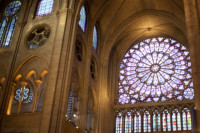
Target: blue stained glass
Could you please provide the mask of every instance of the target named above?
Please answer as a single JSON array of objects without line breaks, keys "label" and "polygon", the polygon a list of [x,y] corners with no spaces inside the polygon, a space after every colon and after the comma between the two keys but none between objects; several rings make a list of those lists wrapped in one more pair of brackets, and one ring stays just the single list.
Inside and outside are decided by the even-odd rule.
[{"label": "blue stained glass", "polygon": [[96,26],[94,26],[93,35],[93,47],[96,51],[97,49],[98,39],[98,35]]},{"label": "blue stained glass", "polygon": [[2,43],[3,35],[4,35],[5,27],[7,23],[7,18],[6,18],[2,20],[0,26],[0,45]]},{"label": "blue stained glass", "polygon": [[85,31],[86,19],[86,13],[85,6],[83,5],[80,11],[80,16],[79,25],[83,31]]},{"label": "blue stained glass", "polygon": [[5,12],[5,16],[13,15],[14,14],[19,10],[21,6],[21,2],[19,1],[14,1],[12,2],[6,7]]},{"label": "blue stained glass", "polygon": [[[33,97],[33,93],[32,90],[31,90],[28,88],[19,88],[21,89],[17,89],[16,92],[14,99],[14,100],[19,102],[21,98],[21,94],[23,90],[23,96],[21,102],[25,103],[29,103],[32,102]],[[15,103],[17,103],[16,101]]]},{"label": "blue stained glass", "polygon": [[36,16],[39,17],[51,14],[52,13],[54,0],[41,0],[38,5],[38,10],[37,8]]},{"label": "blue stained glass", "polygon": [[0,26],[0,47],[8,47],[6,46],[10,45],[12,38],[16,23],[16,20],[17,22],[19,12],[17,11],[19,10],[21,6],[21,2],[19,1],[14,1],[10,3],[6,8],[4,12],[5,18],[1,21]]},{"label": "blue stained glass", "polygon": [[10,45],[11,41],[15,28],[17,17],[17,15],[13,16],[13,17],[10,22],[7,29],[5,39],[3,43],[3,47],[6,47]]}]

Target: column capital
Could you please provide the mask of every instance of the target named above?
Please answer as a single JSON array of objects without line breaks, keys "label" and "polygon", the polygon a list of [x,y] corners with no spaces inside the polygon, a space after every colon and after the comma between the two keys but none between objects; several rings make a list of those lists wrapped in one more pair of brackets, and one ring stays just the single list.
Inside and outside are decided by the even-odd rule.
[{"label": "column capital", "polygon": [[35,80],[35,81],[37,84],[38,85],[42,83],[42,81],[40,80]]},{"label": "column capital", "polygon": [[58,16],[65,15],[68,13],[71,13],[71,15],[74,11],[74,9],[68,8],[63,8],[65,9],[61,9],[56,12],[57,17]]},{"label": "column capital", "polygon": [[24,81],[22,81],[21,84],[23,87],[27,86],[28,83]]},{"label": "column capital", "polygon": [[14,82],[9,83],[11,84],[11,87],[16,87],[16,83]]}]

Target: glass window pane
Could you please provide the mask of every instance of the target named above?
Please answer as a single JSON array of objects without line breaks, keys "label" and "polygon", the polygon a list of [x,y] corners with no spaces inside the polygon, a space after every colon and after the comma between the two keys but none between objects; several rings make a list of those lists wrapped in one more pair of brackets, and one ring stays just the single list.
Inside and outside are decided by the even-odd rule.
[{"label": "glass window pane", "polygon": [[181,129],[181,120],[180,113],[178,111],[177,118],[177,125],[179,132]]},{"label": "glass window pane", "polygon": [[131,125],[132,119],[131,114],[132,113],[128,112],[125,117],[125,133],[131,133],[132,127],[132,123]]},{"label": "glass window pane", "polygon": [[3,47],[6,47],[10,45],[12,37],[13,37],[13,35],[15,28],[17,17],[17,15],[13,16],[8,25],[6,33],[3,44]]},{"label": "glass window pane", "polygon": [[121,113],[119,113],[116,119],[116,133],[122,133],[122,117]]},{"label": "glass window pane", "polygon": [[189,59],[189,54],[188,50],[179,43],[179,45],[176,45],[178,42],[169,38],[164,38],[160,41],[158,36],[158,38],[152,38],[146,39],[138,43],[133,45],[125,54],[122,60],[120,65],[119,76],[119,83],[118,100],[119,104],[130,104],[150,102],[161,102],[169,100],[173,101],[176,100],[190,100],[194,98],[194,94],[193,83],[191,73],[191,63]]},{"label": "glass window pane", "polygon": [[80,11],[80,16],[79,25],[83,31],[85,31],[86,19],[86,13],[85,6],[83,5]]},{"label": "glass window pane", "polygon": [[2,20],[0,24],[0,43],[1,45],[2,41],[5,31],[5,29],[7,22],[7,18],[6,18]]},{"label": "glass window pane", "polygon": [[173,127],[173,131],[176,131],[176,124],[177,126],[176,119],[176,115],[175,111],[172,115],[172,121]]},{"label": "glass window pane", "polygon": [[94,26],[93,35],[93,47],[96,51],[97,49],[97,45],[98,39],[98,35],[96,26]]},{"label": "glass window pane", "polygon": [[39,17],[51,14],[53,9],[54,0],[41,0],[38,5],[38,8],[36,13],[36,17]]}]

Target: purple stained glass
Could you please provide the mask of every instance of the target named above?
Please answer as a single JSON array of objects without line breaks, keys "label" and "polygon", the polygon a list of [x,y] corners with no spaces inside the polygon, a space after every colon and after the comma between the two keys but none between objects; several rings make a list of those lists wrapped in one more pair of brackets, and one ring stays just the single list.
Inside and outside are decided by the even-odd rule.
[{"label": "purple stained glass", "polygon": [[54,0],[41,0],[38,5],[38,10],[37,8],[36,16],[39,17],[51,14],[53,9]]},{"label": "purple stained glass", "polygon": [[78,23],[82,30],[85,31],[86,19],[86,13],[85,6],[83,5],[80,11],[80,18],[79,23]]},{"label": "purple stained glass", "polygon": [[119,79],[119,83],[121,87],[118,94],[119,98],[118,100],[120,104],[128,104],[150,102],[168,101],[175,100],[183,100],[188,99],[190,100],[194,98],[194,93],[191,68],[191,64],[188,50],[178,42],[173,39],[167,38],[157,37],[159,38],[155,38],[147,39],[137,44],[130,48],[124,56],[120,65]]}]

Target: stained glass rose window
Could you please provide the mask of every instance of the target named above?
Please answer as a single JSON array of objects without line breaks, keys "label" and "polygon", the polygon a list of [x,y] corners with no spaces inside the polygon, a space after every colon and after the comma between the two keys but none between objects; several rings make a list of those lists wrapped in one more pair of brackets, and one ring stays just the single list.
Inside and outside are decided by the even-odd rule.
[{"label": "stained glass rose window", "polygon": [[180,100],[190,100],[194,98],[194,94],[193,83],[191,74],[192,74],[190,57],[187,48],[177,41],[173,39],[169,38],[157,37],[159,38],[155,38],[147,39],[132,46],[126,53],[120,64],[119,77],[119,83],[118,102],[121,104],[129,104],[149,102],[167,101]]}]

